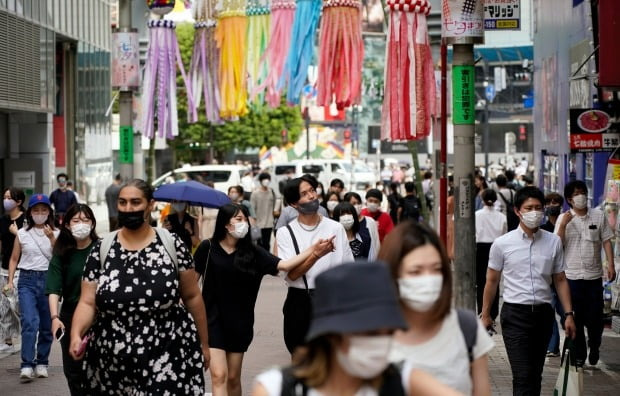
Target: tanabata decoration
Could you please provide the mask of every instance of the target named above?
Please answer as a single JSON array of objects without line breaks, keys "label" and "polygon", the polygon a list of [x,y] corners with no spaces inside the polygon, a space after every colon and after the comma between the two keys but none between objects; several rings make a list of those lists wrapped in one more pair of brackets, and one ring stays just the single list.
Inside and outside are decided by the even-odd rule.
[{"label": "tanabata decoration", "polygon": [[388,0],[387,4],[389,9],[389,26],[386,50],[385,87],[382,114],[382,139],[394,141],[416,140],[421,139],[429,135],[431,128],[431,116],[435,114],[436,103],[434,69],[428,35],[426,18],[431,8],[429,1],[425,0]]},{"label": "tanabata decoration", "polygon": [[268,45],[260,61],[262,65],[268,64],[268,74],[264,82],[256,87],[252,91],[252,99],[263,92],[265,92],[265,101],[270,107],[274,108],[280,105],[282,86],[284,85],[282,79],[285,64],[291,40],[291,35],[295,14],[296,5],[294,0],[273,0],[271,6],[271,18],[270,37]]},{"label": "tanabata decoration", "polygon": [[[187,90],[188,108],[194,113],[189,117],[197,117],[193,103],[193,97],[183,65],[175,32],[175,22],[160,19],[148,21],[149,38],[142,96],[142,113],[141,128],[144,136],[152,139],[155,135],[155,118],[157,122],[158,136],[172,139],[178,135],[177,101],[176,92],[177,87],[176,80],[176,63],[180,70]],[[165,10],[172,7],[165,8],[164,4],[174,6],[174,1],[146,1],[150,8],[160,14]]]},{"label": "tanabata decoration", "polygon": [[[271,12],[266,0],[249,0],[246,10],[246,14],[248,18],[247,39],[247,56],[246,61],[248,77],[247,82],[248,84],[247,91],[252,92],[267,78],[267,64],[261,62],[261,58],[265,52],[269,41],[270,26],[271,18]],[[253,94],[251,99],[255,104],[259,104],[263,102],[261,97],[256,98]]]},{"label": "tanabata decoration", "polygon": [[[219,64],[219,50],[215,40],[216,12],[215,8],[217,0],[196,0],[194,4],[193,15],[195,22],[195,29],[193,53],[190,65],[189,76],[194,96],[194,103],[197,108],[200,104],[203,95],[205,102],[205,111],[206,119],[212,123],[217,123],[221,122],[220,115]],[[198,118],[189,121],[196,122]]]},{"label": "tanabata decoration", "polygon": [[323,11],[321,19],[319,53],[319,63],[317,87],[318,91],[317,102],[318,106],[328,106],[335,101],[337,109],[341,110],[354,104],[359,104],[361,97],[361,87],[364,50],[361,27],[362,22],[361,15],[361,4],[359,0],[326,0],[323,5]]},{"label": "tanabata decoration", "polygon": [[172,11],[175,5],[175,0],[147,0],[146,2],[149,9],[152,13],[159,15],[163,15],[167,14]]},{"label": "tanabata decoration", "polygon": [[215,37],[220,53],[219,77],[220,85],[220,117],[233,120],[248,113],[247,104],[246,65],[245,65],[247,46],[247,19],[244,0],[223,0],[223,9],[219,11]]},{"label": "tanabata decoration", "polygon": [[292,36],[290,44],[283,78],[288,82],[287,95],[287,102],[291,104],[295,104],[299,103],[301,93],[306,82],[308,71],[308,67],[312,59],[314,46],[314,37],[317,27],[321,10],[321,0],[298,0],[292,31]]}]

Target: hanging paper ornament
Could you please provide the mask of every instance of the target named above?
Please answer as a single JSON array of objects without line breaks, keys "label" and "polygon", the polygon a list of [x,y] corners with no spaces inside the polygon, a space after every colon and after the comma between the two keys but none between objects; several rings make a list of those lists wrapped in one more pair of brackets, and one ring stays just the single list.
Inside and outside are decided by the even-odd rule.
[{"label": "hanging paper ornament", "polygon": [[179,67],[186,87],[188,100],[188,109],[193,112],[192,117],[196,117],[191,88],[186,77],[175,33],[175,23],[167,20],[152,20],[148,22],[149,32],[149,38],[142,96],[142,132],[146,137],[153,138],[155,134],[155,119],[157,119],[157,127],[159,131],[159,136],[171,139],[178,135],[177,101],[176,94],[177,85],[176,80],[176,63]]},{"label": "hanging paper ornament", "polygon": [[307,77],[308,69],[313,56],[314,42],[314,37],[317,27],[321,9],[321,0],[298,0],[292,31],[292,35],[286,63],[284,77],[288,81],[287,97],[287,101],[292,104],[297,104]]},{"label": "hanging paper ornament", "polygon": [[429,135],[431,127],[431,116],[435,114],[435,104],[436,100],[434,71],[428,35],[426,18],[431,8],[428,0],[388,0],[389,16],[389,27],[386,50],[385,87],[382,114],[382,139],[387,139],[392,141],[417,140]]},{"label": "hanging paper ornament", "polygon": [[271,22],[269,43],[260,61],[262,67],[268,65],[268,74],[263,83],[255,87],[252,91],[252,100],[258,95],[262,93],[266,90],[265,97],[265,101],[270,107],[274,108],[280,105],[282,87],[281,80],[291,40],[291,35],[295,14],[296,5],[294,0],[273,0],[271,7]]},{"label": "hanging paper ornament", "polygon": [[163,15],[167,14],[173,10],[175,5],[175,0],[147,0],[146,2],[148,7],[152,13],[159,15]]},{"label": "hanging paper ornament", "polygon": [[220,83],[220,116],[225,119],[235,119],[247,113],[247,101],[246,70],[245,66],[246,52],[247,17],[245,11],[245,0],[223,0],[223,9],[218,15],[215,37],[220,53],[219,77]]},{"label": "hanging paper ornament", "polygon": [[361,97],[361,89],[364,49],[361,28],[361,4],[359,0],[325,0],[321,21],[319,56],[318,90],[317,106],[329,106],[334,100],[338,111],[354,104],[359,104]]},{"label": "hanging paper ornament", "polygon": [[[266,0],[249,0],[246,14],[248,18],[247,39],[247,50],[246,65],[248,76],[247,80],[248,84],[247,88],[248,92],[252,92],[267,78],[267,64],[261,62],[261,59],[267,47],[269,40],[271,17],[271,12]],[[262,103],[261,98],[252,97],[252,101],[256,104]]]},{"label": "hanging paper ornament", "polygon": [[[215,28],[216,24],[215,15],[216,0],[196,0],[193,16],[196,21],[195,28],[194,45],[189,73],[189,77],[194,95],[194,103],[197,108],[200,104],[202,95],[205,101],[205,109],[206,119],[212,123],[217,123],[221,122],[220,115],[219,64],[219,51],[215,38]],[[196,122],[198,118],[189,120],[192,122]]]}]

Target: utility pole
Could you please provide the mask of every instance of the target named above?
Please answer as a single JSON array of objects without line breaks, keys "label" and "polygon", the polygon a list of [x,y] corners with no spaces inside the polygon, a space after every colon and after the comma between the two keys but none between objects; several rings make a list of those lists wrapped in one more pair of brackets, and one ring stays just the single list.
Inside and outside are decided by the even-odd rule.
[{"label": "utility pole", "polygon": [[[476,306],[476,253],[473,178],[475,163],[475,72],[473,50],[474,43],[484,43],[483,0],[466,0],[465,8],[461,2],[450,2],[442,0],[442,35],[447,44],[453,44],[452,77],[452,120],[454,128],[454,220],[455,290],[455,302],[457,306],[474,310]],[[466,27],[458,30],[457,26]]]},{"label": "utility pole", "polygon": [[[119,130],[120,140],[120,173],[123,180],[133,179],[135,176],[134,162],[138,159],[136,155],[136,149],[141,150],[141,142],[139,134],[137,143],[134,136],[133,119],[133,93],[130,87],[120,87],[119,100],[120,126]],[[118,11],[119,25],[117,31],[121,33],[130,33],[136,31],[131,28],[132,9],[131,8],[131,0],[119,0]]]}]

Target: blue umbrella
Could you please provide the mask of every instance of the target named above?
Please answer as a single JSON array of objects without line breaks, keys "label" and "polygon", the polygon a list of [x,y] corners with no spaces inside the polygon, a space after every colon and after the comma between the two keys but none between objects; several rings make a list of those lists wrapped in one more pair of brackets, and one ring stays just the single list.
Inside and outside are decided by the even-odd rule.
[{"label": "blue umbrella", "polygon": [[169,202],[174,201],[185,201],[194,206],[199,206],[213,208],[218,208],[231,202],[227,195],[221,192],[203,184],[195,181],[187,181],[161,185],[154,193],[154,198],[159,201]]}]

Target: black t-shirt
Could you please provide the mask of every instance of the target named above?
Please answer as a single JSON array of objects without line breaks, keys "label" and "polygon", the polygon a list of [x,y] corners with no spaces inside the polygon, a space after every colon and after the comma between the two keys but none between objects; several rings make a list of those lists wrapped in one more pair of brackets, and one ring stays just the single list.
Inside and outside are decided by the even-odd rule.
[{"label": "black t-shirt", "polygon": [[540,227],[540,228],[549,232],[553,233],[555,228],[555,225],[551,223],[552,222],[548,220],[545,224]]},{"label": "black t-shirt", "polygon": [[234,261],[237,251],[229,254],[215,241],[212,245],[210,240],[205,240],[198,247],[194,256],[196,273],[204,275],[207,257],[209,257],[203,288],[203,296],[207,312],[208,324],[217,321],[226,329],[237,332],[241,328],[252,328],[254,321],[254,309],[263,275],[278,275],[277,265],[280,259],[259,246],[252,246],[255,250],[254,263],[254,273],[250,273],[241,269],[234,265]]},{"label": "black t-shirt", "polygon": [[64,214],[72,205],[77,204],[77,200],[74,192],[70,190],[65,190],[57,189],[52,192],[49,198],[51,203],[53,204],[56,216]]},{"label": "black t-shirt", "polygon": [[403,221],[407,219],[411,219],[417,221],[418,221],[420,216],[421,202],[417,196],[412,195],[408,195],[403,198],[402,203],[402,211],[400,220]]},{"label": "black t-shirt", "polygon": [[[9,266],[10,259],[11,253],[12,255],[13,246],[16,236],[12,234],[9,230],[10,226],[13,222],[8,215],[3,215],[5,216],[0,217],[0,238],[1,244],[2,264],[2,268],[8,270]],[[25,218],[25,214],[23,212],[18,218],[14,220],[18,228],[20,230],[23,226]]]}]

